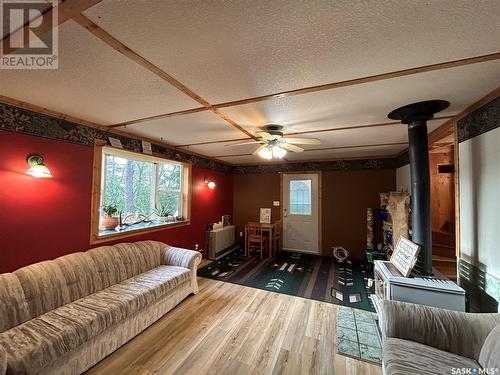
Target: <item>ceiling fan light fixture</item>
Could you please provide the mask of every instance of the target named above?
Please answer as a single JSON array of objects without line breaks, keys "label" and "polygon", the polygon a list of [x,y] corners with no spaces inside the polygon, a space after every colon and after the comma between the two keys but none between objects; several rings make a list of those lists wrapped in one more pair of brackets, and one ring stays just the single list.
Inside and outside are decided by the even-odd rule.
[{"label": "ceiling fan light fixture", "polygon": [[274,146],[272,150],[272,155],[274,158],[281,159],[287,154],[287,151],[284,149],[278,146]]},{"label": "ceiling fan light fixture", "polygon": [[259,150],[258,155],[263,158],[269,160],[271,160],[273,157],[273,152],[271,148],[272,147],[266,147]]}]

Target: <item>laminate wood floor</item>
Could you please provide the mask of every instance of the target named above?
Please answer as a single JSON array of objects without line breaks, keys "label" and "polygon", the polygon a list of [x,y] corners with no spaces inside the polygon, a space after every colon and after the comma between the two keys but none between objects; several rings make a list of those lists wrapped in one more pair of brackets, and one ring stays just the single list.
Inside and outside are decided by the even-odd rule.
[{"label": "laminate wood floor", "polygon": [[88,371],[88,375],[141,374],[215,374],[219,375],[268,374],[381,374],[381,367],[336,354],[336,305],[275,293],[209,279],[199,278],[200,292],[188,298],[153,325]]}]

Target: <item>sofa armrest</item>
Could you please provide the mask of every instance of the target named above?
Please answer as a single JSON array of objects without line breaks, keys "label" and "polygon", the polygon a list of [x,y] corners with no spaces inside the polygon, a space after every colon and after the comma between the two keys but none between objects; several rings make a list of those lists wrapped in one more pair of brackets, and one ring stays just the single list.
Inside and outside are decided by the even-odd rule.
[{"label": "sofa armrest", "polygon": [[162,250],[161,264],[168,265],[183,267],[191,270],[191,283],[193,291],[196,294],[198,291],[197,278],[197,267],[201,261],[202,257],[201,253],[191,250],[180,248],[172,247],[168,246]]},{"label": "sofa armrest", "polygon": [[6,374],[7,368],[7,355],[5,350],[0,344],[0,375]]},{"label": "sofa armrest", "polygon": [[500,322],[500,314],[477,314],[460,312],[401,302],[383,300],[382,305],[382,313],[384,336],[409,340],[430,346],[459,355],[478,360],[481,349],[487,336]]}]

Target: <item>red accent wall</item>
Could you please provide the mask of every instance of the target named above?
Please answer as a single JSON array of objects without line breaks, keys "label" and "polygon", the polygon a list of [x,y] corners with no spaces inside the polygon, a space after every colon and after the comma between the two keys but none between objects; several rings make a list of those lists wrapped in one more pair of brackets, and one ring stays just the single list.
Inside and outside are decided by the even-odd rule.
[{"label": "red accent wall", "polygon": [[[93,147],[79,145],[5,131],[0,131],[0,273],[9,272],[26,265],[70,253],[89,249],[92,166]],[[163,230],[149,234],[135,236],[124,239],[119,242],[132,242],[145,239],[159,240],[172,245],[194,249],[196,243],[200,244],[200,250],[205,248],[205,227],[207,223],[220,221],[223,214],[233,214],[233,174],[196,168],[192,168],[192,179],[191,225]],[[52,179],[34,178],[25,174],[27,168],[26,156],[33,153],[42,155],[53,175]],[[205,176],[216,182],[216,189],[209,189],[203,181]]]}]

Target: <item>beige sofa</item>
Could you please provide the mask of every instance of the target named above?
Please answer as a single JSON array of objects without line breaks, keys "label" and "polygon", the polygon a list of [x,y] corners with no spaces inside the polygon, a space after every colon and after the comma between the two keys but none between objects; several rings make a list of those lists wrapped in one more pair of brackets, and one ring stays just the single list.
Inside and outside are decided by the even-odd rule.
[{"label": "beige sofa", "polygon": [[153,240],[99,247],[85,252],[75,253],[28,266],[11,273],[0,274],[0,374],[80,374],[117,349],[164,315],[189,295],[198,291],[196,273],[201,256],[198,252],[172,247]]},{"label": "beige sofa", "polygon": [[[389,301],[382,301],[382,314],[384,323],[383,342],[383,373],[387,375],[411,375],[480,373],[471,371],[484,368],[488,370],[487,374],[500,374],[500,314],[476,314],[459,312],[401,302]],[[458,372],[468,368],[470,372]]]}]

